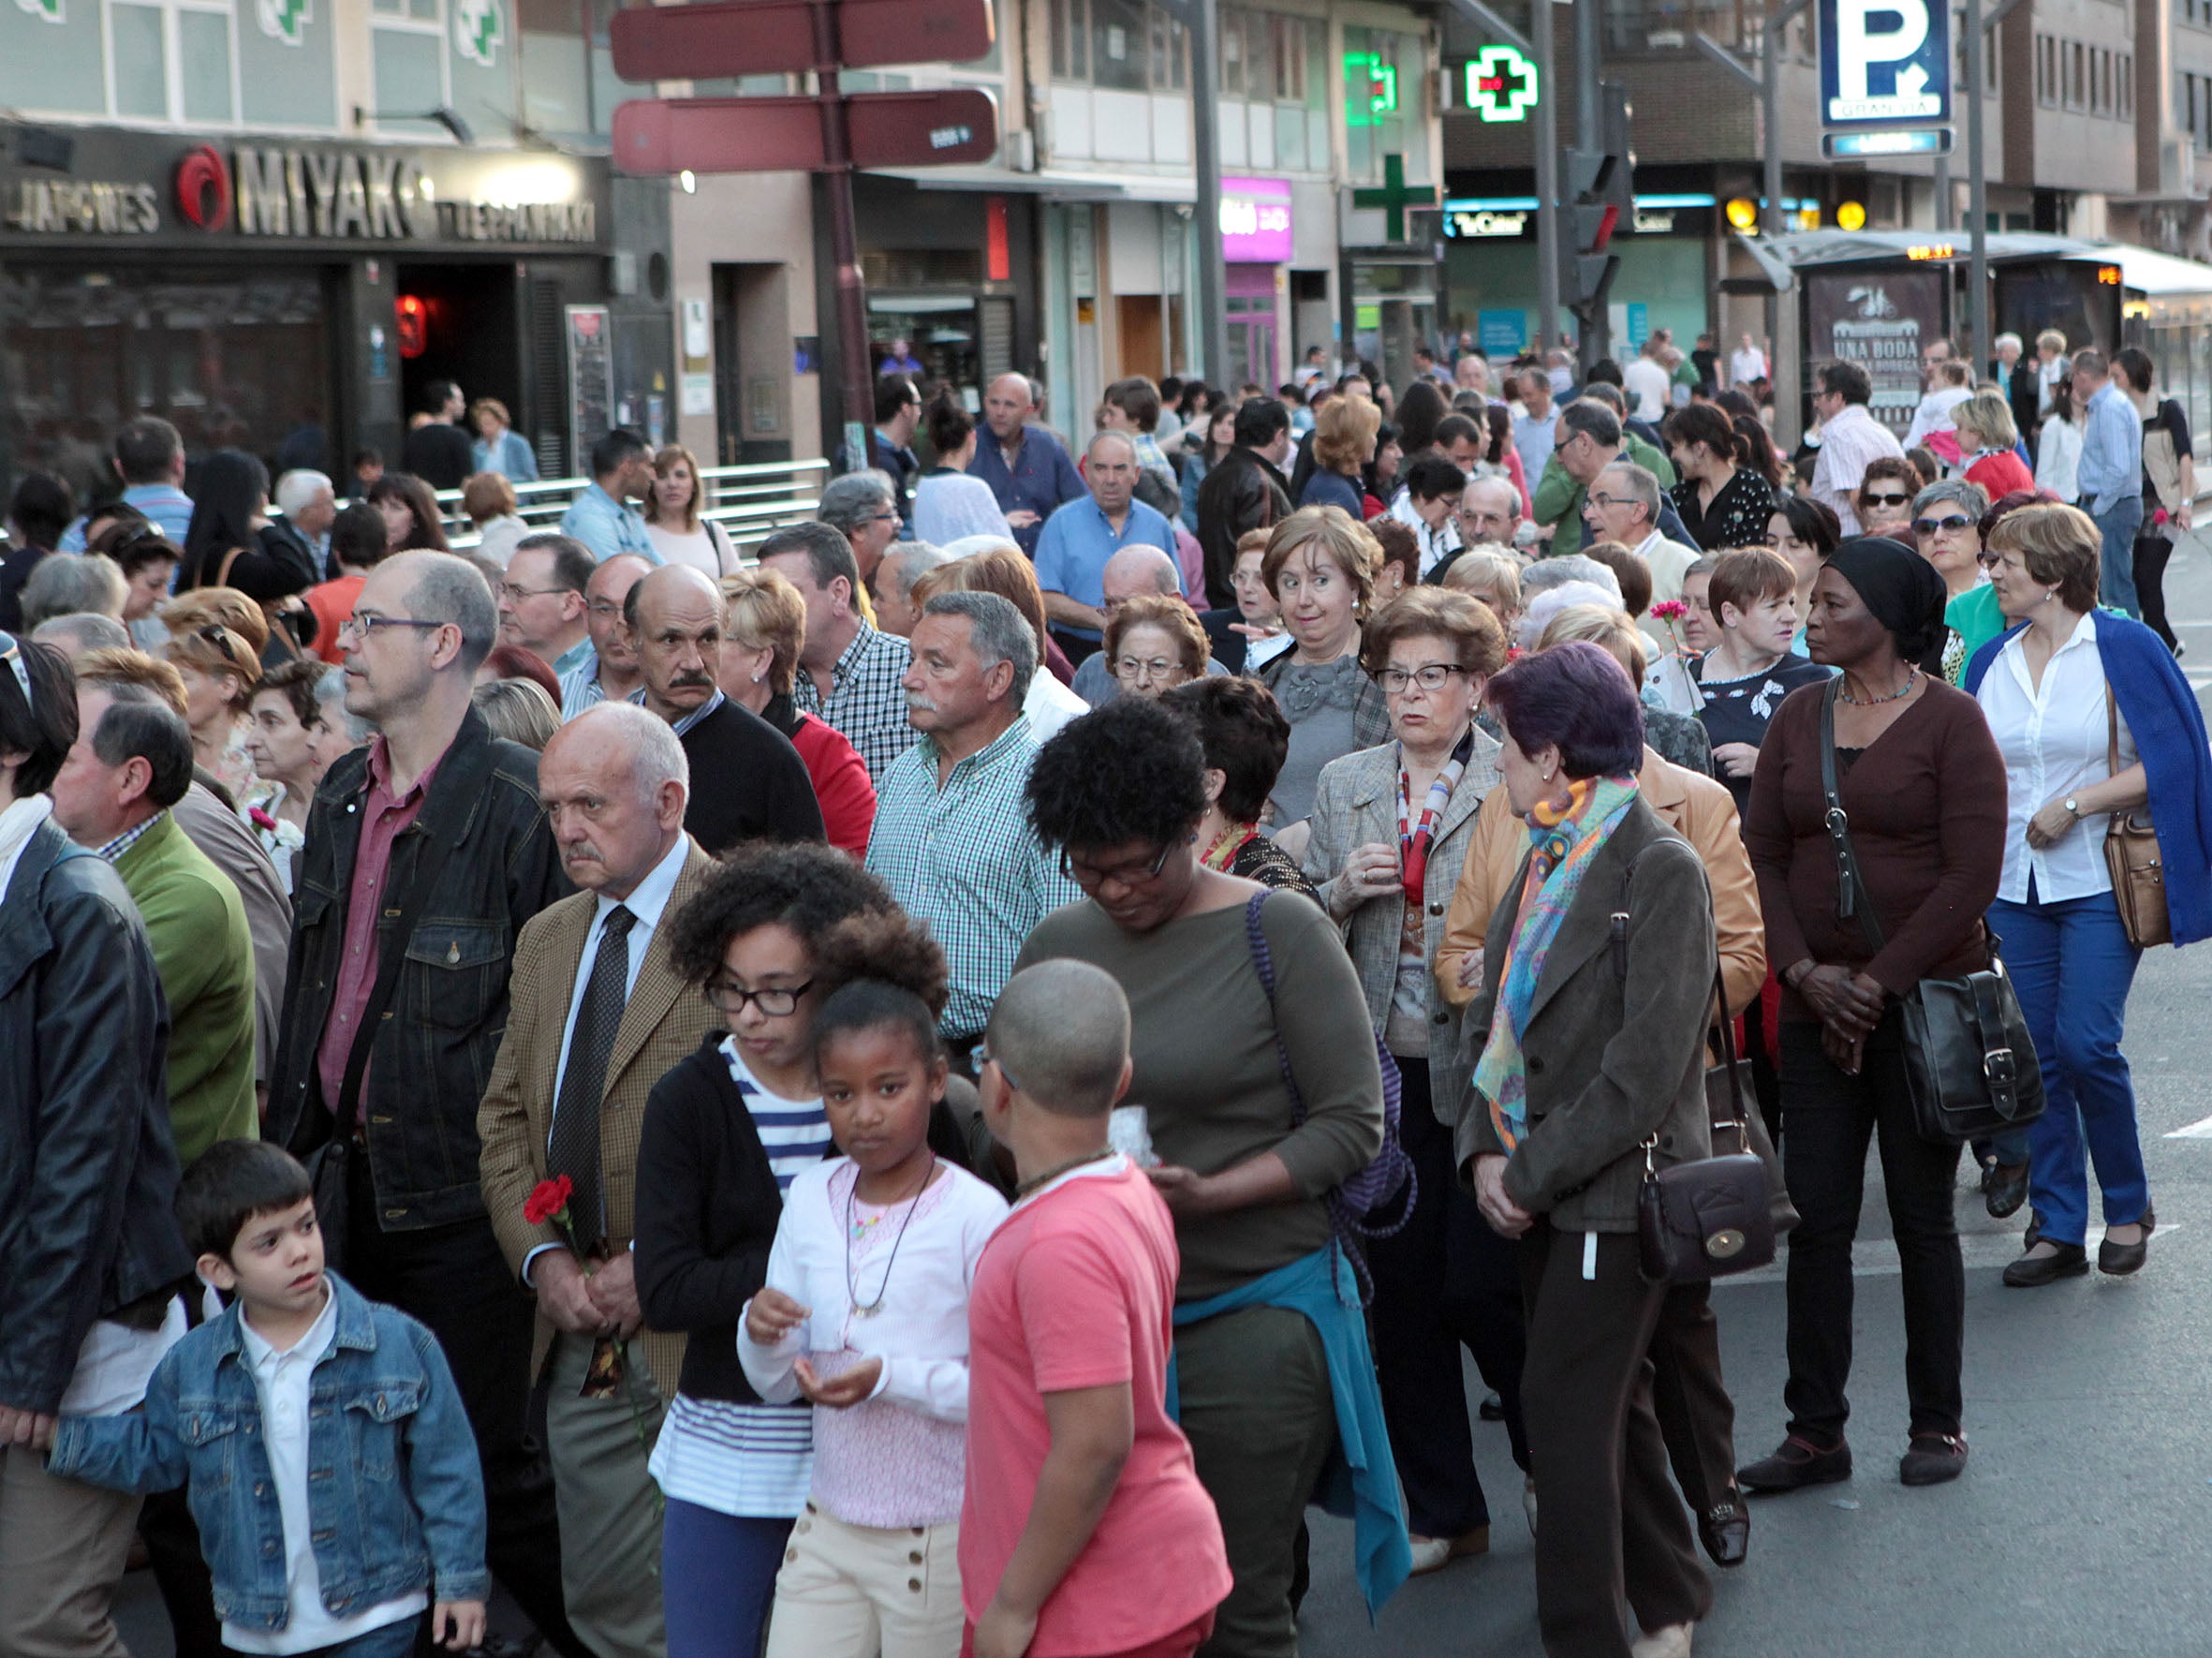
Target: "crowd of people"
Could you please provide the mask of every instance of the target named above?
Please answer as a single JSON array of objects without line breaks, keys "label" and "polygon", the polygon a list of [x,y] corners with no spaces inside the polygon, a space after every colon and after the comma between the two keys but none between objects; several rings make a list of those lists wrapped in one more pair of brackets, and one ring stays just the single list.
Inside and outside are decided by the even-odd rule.
[{"label": "crowd of people", "polygon": [[[1808,445],[1778,454],[1758,398],[1658,336],[1630,364],[1435,358],[1397,394],[1366,367],[1262,390],[1116,381],[1073,453],[1016,373],[962,398],[887,373],[867,449],[799,522],[741,551],[710,516],[696,458],[612,431],[557,530],[531,526],[510,486],[535,468],[499,405],[446,388],[395,471],[356,493],[225,451],[188,467],[173,429],[137,420],[114,442],[120,496],[78,511],[54,479],[18,485],[0,605],[0,1054],[11,1153],[0,1182],[0,1651],[118,1654],[110,1605],[140,1537],[184,1657],[511,1648],[488,1623],[492,1588],[567,1658],[1294,1655],[1313,1503],[1347,1517],[1365,1606],[1491,1547],[1477,1420],[1501,1423],[1534,1538],[1541,1645],[1555,1658],[1675,1658],[1752,1542],[1748,1498],[1851,1476],[1851,1251],[1873,1140],[1905,1274],[1908,1487],[1955,1479],[1968,1463],[1955,1138],[1915,1115],[1907,1011],[1922,984],[2004,965],[2036,1054],[2044,1108],[1972,1142],[1988,1212],[2030,1216],[2006,1284],[2034,1289],[2087,1272],[2094,1174],[2105,1274],[2143,1270],[2155,1227],[2122,1037],[2142,949],[2212,935],[2212,747],[2154,595],[2194,491],[2188,430],[2138,352],[2048,351],[1974,373],[1943,349],[1907,444],[1871,414],[1864,369],[1823,365]],[[1737,1030],[1789,1201],[1786,1426],[1772,1454],[1742,1459],[1707,1285],[1649,1277],[1636,1236],[1646,1182],[1710,1153],[1709,1074]],[[2154,847],[2165,909],[2147,921],[2118,839]],[[478,536],[450,541],[435,490],[458,488]]]}]

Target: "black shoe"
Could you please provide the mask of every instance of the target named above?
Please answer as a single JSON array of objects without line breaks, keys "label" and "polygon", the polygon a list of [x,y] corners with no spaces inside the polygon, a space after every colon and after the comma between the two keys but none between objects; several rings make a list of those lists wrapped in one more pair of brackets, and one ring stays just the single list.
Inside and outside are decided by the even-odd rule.
[{"label": "black shoe", "polygon": [[1740,1503],[1729,1503],[1698,1518],[1698,1531],[1702,1546],[1717,1566],[1726,1568],[1740,1565],[1747,1559],[1750,1523],[1747,1509]]},{"label": "black shoe", "polygon": [[1964,1437],[1931,1433],[1918,1433],[1910,1436],[1908,1450],[1900,1459],[1899,1477],[1902,1485],[1918,1487],[1943,1483],[1958,1478],[1968,1460],[1968,1446]]},{"label": "black shoe", "polygon": [[1769,1457],[1737,1471],[1740,1488],[1750,1492],[1784,1492],[1817,1484],[1838,1482],[1851,1477],[1851,1456],[1847,1443],[1840,1438],[1833,1447],[1823,1447],[1793,1433]]},{"label": "black shoe", "polygon": [[2054,1253],[2047,1256],[2026,1254],[2008,1266],[2003,1271],[2002,1281],[2010,1287],[2041,1287],[2066,1278],[2085,1276],[2089,1268],[2083,1246],[2053,1243]]},{"label": "black shoe", "polygon": [[2007,1164],[1993,1161],[1984,1166],[1982,1184],[1986,1211],[1992,1218],[2004,1219],[2015,1213],[2026,1201],[2028,1190],[2029,1163]]},{"label": "black shoe", "polygon": [[2032,1250],[2041,1239],[2043,1221],[2039,1210],[2030,1208],[2030,1220],[2023,1234],[2023,1250]]},{"label": "black shoe", "polygon": [[1504,1422],[1505,1414],[1500,1396],[1494,1391],[1485,1394],[1479,1405],[1479,1419],[1485,1422]]},{"label": "black shoe", "polygon": [[2147,1204],[2141,1219],[2142,1237],[2137,1243],[2131,1245],[2116,1244],[2108,1239],[2101,1241],[2098,1261],[2099,1270],[2108,1275],[2124,1276],[2136,1272],[2146,1263],[2148,1240],[2155,1229],[2155,1212]]}]

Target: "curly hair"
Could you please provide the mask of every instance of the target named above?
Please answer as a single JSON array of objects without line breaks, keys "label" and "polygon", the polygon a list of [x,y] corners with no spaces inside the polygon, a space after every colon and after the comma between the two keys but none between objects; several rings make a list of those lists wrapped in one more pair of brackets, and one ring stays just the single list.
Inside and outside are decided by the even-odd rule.
[{"label": "curly hair", "polygon": [[922,923],[897,909],[856,915],[832,928],[816,946],[815,983],[833,986],[816,1014],[812,1032],[817,1055],[836,1037],[886,1027],[906,1030],[925,1063],[944,1052],[936,1023],[949,995],[949,968],[944,953]]},{"label": "curly hair", "polygon": [[838,924],[866,913],[896,910],[895,899],[876,876],[845,853],[825,844],[747,841],[730,847],[699,891],[674,917],[671,934],[671,965],[686,982],[702,985],[721,970],[730,940],[761,926],[781,924],[817,953]]},{"label": "curly hair", "polygon": [[1069,725],[1039,749],[1027,786],[1028,815],[1035,831],[1045,843],[1083,852],[1138,841],[1162,846],[1186,834],[1205,810],[1205,754],[1191,725],[1148,698],[1119,697]]}]

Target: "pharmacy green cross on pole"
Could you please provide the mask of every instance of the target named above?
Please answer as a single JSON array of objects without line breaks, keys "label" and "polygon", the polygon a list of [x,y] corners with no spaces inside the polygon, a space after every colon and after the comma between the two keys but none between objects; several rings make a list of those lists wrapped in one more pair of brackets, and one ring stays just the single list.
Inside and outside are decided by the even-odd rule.
[{"label": "pharmacy green cross on pole", "polygon": [[1405,181],[1403,155],[1393,152],[1384,156],[1384,183],[1380,188],[1353,190],[1352,200],[1355,208],[1383,208],[1387,211],[1386,232],[1389,243],[1406,242],[1406,208],[1432,206],[1436,200],[1436,192],[1429,186],[1408,186]]}]

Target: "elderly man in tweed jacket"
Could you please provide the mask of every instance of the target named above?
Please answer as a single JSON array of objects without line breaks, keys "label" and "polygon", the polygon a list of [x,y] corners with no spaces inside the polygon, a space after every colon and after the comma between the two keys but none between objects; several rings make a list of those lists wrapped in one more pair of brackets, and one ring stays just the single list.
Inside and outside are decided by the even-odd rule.
[{"label": "elderly man in tweed jacket", "polygon": [[[539,1303],[534,1369],[551,1363],[548,1439],[562,1527],[562,1577],[571,1625],[603,1658],[659,1658],[667,1650],[658,1577],[661,1524],[645,1462],[682,1365],[683,1336],[642,1329],[631,1258],[638,1140],[648,1092],[666,1071],[699,1045],[714,1015],[671,969],[669,925],[713,865],[682,828],[689,781],[685,753],[670,727],[641,708],[619,703],[590,708],[557,733],[539,764],[539,790],[566,873],[582,891],[545,910],[522,929],[514,958],[509,1022],[479,1114],[484,1198],[504,1251]],[[567,1225],[533,1216],[532,1193],[542,1180],[568,1177]]]}]

